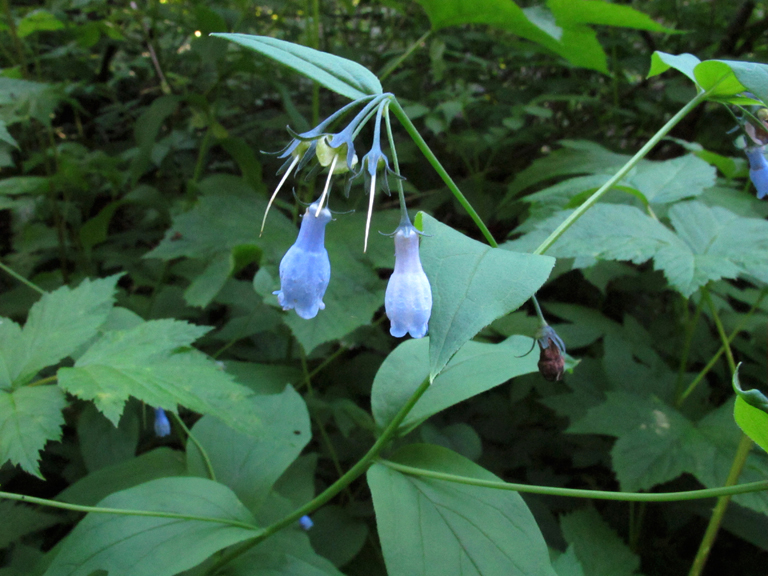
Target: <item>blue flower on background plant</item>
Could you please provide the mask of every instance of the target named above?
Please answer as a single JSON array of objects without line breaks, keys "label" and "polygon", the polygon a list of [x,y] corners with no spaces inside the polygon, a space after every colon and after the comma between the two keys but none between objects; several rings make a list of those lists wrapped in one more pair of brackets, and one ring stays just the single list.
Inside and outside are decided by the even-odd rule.
[{"label": "blue flower on background plant", "polygon": [[298,521],[298,522],[302,529],[306,531],[310,530],[314,525],[313,521],[311,519],[308,515],[303,515]]},{"label": "blue flower on background plant", "polygon": [[419,253],[419,232],[405,216],[394,233],[395,251],[395,267],[387,286],[385,297],[385,311],[391,323],[390,332],[392,336],[401,337],[408,333],[414,338],[420,338],[426,335],[432,307],[432,297],[430,283],[421,265]]},{"label": "blue flower on background plant", "polygon": [[766,160],[764,146],[757,146],[744,149],[750,164],[750,178],[752,182],[757,190],[757,198],[762,199],[768,195],[768,163]]},{"label": "blue flower on background plant", "polygon": [[162,438],[170,435],[171,431],[171,426],[168,418],[163,408],[157,407],[155,410],[155,415],[154,428],[156,436]]},{"label": "blue flower on background plant", "polygon": [[279,266],[281,289],[274,292],[284,310],[295,309],[297,314],[304,319],[314,318],[325,305],[322,300],[330,280],[330,263],[327,251],[324,246],[325,226],[331,219],[331,212],[326,208],[319,209],[320,199],[309,206],[303,216],[297,240],[286,253]]}]

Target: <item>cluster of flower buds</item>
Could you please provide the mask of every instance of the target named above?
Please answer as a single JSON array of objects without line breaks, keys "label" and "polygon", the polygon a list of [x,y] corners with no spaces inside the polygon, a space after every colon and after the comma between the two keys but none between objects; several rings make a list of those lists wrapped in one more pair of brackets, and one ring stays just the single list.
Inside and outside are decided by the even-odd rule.
[{"label": "cluster of flower buds", "polygon": [[[388,176],[402,177],[391,169],[381,146],[381,126],[383,115],[387,113],[391,95],[384,94],[359,99],[342,108],[311,130],[300,134],[289,131],[294,138],[278,155],[286,161],[278,172],[284,174],[268,203],[261,226],[263,231],[269,209],[290,174],[300,172],[314,157],[317,161],[312,170],[327,169],[327,177],[320,197],[310,204],[302,218],[298,238],[282,259],[279,269],[281,285],[280,290],[274,292],[284,310],[294,309],[299,316],[306,319],[314,318],[325,306],[323,299],[330,280],[330,261],[324,245],[325,227],[333,219],[327,206],[333,175],[348,174],[344,193],[349,194],[351,183],[362,176],[369,195],[363,250],[366,252],[375,195],[379,187],[389,194]],[[432,303],[430,284],[421,266],[419,255],[419,233],[407,217],[402,190],[400,190],[402,221],[393,235],[395,243],[395,266],[386,291],[385,308],[391,323],[391,335],[401,337],[408,333],[415,338],[422,338],[427,332]],[[375,116],[372,146],[359,163],[353,141],[367,122]],[[363,107],[339,133],[328,132],[330,128],[356,107]]]},{"label": "cluster of flower buds", "polygon": [[765,156],[765,147],[768,142],[768,109],[764,108],[758,110],[755,116],[760,125],[758,126],[750,122],[745,122],[744,129],[747,135],[748,144],[745,151],[750,167],[750,178],[757,191],[757,198],[761,199],[768,196],[768,163]]}]

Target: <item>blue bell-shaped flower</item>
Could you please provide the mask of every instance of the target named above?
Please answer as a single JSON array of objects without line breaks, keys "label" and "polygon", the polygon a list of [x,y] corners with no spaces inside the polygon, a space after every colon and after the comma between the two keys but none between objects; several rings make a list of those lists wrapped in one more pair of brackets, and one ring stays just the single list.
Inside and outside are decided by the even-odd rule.
[{"label": "blue bell-shaped flower", "polygon": [[387,286],[385,297],[385,311],[391,323],[390,332],[392,336],[401,337],[408,333],[414,338],[420,338],[426,335],[432,307],[432,297],[430,284],[421,264],[419,254],[419,231],[404,217],[394,234],[395,250],[395,267]]},{"label": "blue bell-shaped flower", "polygon": [[330,263],[327,251],[324,246],[325,226],[332,219],[330,211],[326,208],[319,209],[319,200],[309,206],[303,216],[297,240],[284,256],[280,264],[279,271],[282,289],[273,293],[277,295],[279,304],[286,310],[295,309],[297,314],[304,319],[314,318],[325,305],[322,300],[330,280]]},{"label": "blue bell-shaped flower", "polygon": [[171,426],[167,416],[163,408],[157,407],[155,410],[155,415],[154,428],[156,436],[160,438],[165,437],[170,435],[171,431]]},{"label": "blue bell-shaped flower", "polygon": [[757,191],[757,198],[762,199],[768,195],[768,165],[764,153],[764,146],[746,148],[745,152],[749,161],[750,167],[750,178]]}]

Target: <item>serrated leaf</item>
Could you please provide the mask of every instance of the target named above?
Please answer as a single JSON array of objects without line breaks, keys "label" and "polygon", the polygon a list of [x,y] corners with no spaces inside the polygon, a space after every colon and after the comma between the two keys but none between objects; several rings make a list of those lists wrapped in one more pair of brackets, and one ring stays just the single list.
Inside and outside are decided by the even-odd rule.
[{"label": "serrated leaf", "polygon": [[74,352],[83,344],[96,335],[98,329],[107,319],[113,305],[115,288],[119,275],[103,279],[84,280],[75,290],[65,286],[45,295],[31,307],[26,324],[22,330],[9,319],[0,319],[0,389],[23,384],[43,368],[53,365]]},{"label": "serrated leaf", "polygon": [[584,570],[584,574],[591,576],[635,576],[640,566],[640,560],[602,518],[594,508],[588,508],[570,513],[561,517],[560,523],[564,537],[574,552]]},{"label": "serrated leaf", "polygon": [[423,215],[425,237],[421,244],[421,261],[432,286],[433,308],[429,324],[430,344],[430,377],[434,378],[445,366],[456,351],[492,321],[516,309],[532,296],[546,280],[554,264],[554,258],[517,253],[484,245],[440,223],[428,215]]},{"label": "serrated leaf", "polygon": [[9,460],[14,464],[20,465],[23,470],[42,479],[38,466],[39,454],[49,440],[59,440],[64,419],[61,412],[68,402],[61,390],[54,386],[21,387],[11,393],[0,390],[0,465]]},{"label": "serrated leaf", "polygon": [[211,35],[234,42],[270,58],[316,81],[330,90],[354,100],[370,95],[381,94],[383,90],[378,78],[370,71],[356,62],[297,44],[268,37],[234,33],[215,33]]},{"label": "serrated leaf", "polygon": [[128,398],[133,396],[150,405],[176,412],[178,403],[201,413],[213,414],[237,429],[251,435],[259,427],[258,420],[243,408],[242,401],[252,394],[248,389],[234,383],[231,377],[202,353],[192,350],[182,350],[210,329],[174,320],[149,321],[131,329],[105,333],[78,359],[73,368],[61,368],[58,373],[59,384],[65,390],[81,398],[94,401],[96,407],[116,425]]},{"label": "serrated leaf", "polygon": [[[281,394],[260,395],[249,400],[249,407],[259,418],[262,423],[262,431],[257,438],[249,437],[232,429],[211,416],[205,416],[194,425],[193,434],[206,450],[218,481],[231,488],[247,508],[255,512],[266,498],[273,485],[311,439],[311,431],[308,411],[302,397],[289,385]],[[187,446],[188,467],[191,473],[203,476],[208,474],[197,446],[190,442]]]},{"label": "serrated leaf", "polygon": [[[406,417],[401,426],[407,428],[432,415],[453,405],[490,389],[516,376],[537,371],[537,354],[525,354],[532,349],[532,339],[521,336],[514,336],[499,344],[468,342],[459,350]],[[385,427],[402,407],[425,378],[429,377],[429,345],[428,338],[416,340],[406,340],[388,355],[375,377],[371,394],[371,407],[374,418],[379,427]]]},{"label": "serrated leaf", "polygon": [[[60,550],[44,576],[88,576],[96,570],[105,570],[112,576],[171,576],[195,566],[217,551],[255,536],[258,528],[216,522],[156,517],[89,513],[64,540]],[[99,503],[99,507],[155,511],[211,518],[253,526],[254,519],[232,492],[223,485],[202,478],[180,477],[159,479],[110,495]]]},{"label": "serrated leaf", "polygon": [[[523,576],[554,576],[545,542],[530,512],[520,496],[514,492],[474,486],[403,474],[383,464],[374,464],[366,474],[372,494],[378,529],[389,574],[406,574],[414,576],[508,576],[512,574]],[[468,460],[442,447],[426,445],[409,445],[397,452],[391,459],[399,464],[490,481],[499,481],[498,477]]]}]

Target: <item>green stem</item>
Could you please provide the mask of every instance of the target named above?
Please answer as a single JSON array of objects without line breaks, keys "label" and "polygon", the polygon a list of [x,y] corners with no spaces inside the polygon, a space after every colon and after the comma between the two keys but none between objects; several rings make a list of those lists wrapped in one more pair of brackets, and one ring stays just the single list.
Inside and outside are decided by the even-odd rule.
[{"label": "green stem", "polygon": [[220,568],[260,543],[273,534],[293,524],[303,516],[309,514],[326,503],[343,490],[353,481],[367,471],[368,467],[395,435],[400,425],[430,385],[430,381],[428,377],[420,385],[384,430],[381,435],[365,455],[338,480],[311,501],[288,515],[282,519],[267,527],[252,539],[222,558],[208,570],[207,574],[215,574]]},{"label": "green stem", "polygon": [[[731,493],[719,497],[695,557],[688,576],[699,576],[704,568],[731,498]],[[742,434],[732,465],[725,483],[725,487],[733,487],[737,482],[745,466],[750,451],[752,447],[752,440],[747,436]],[[702,297],[710,309],[718,333],[722,341],[731,374],[735,374],[737,367],[730,346],[728,338],[713,302],[710,296],[708,288],[704,287],[702,291]]]},{"label": "green stem", "polygon": [[54,382],[57,380],[57,375],[53,375],[53,376],[46,377],[33,382],[27,385],[28,387],[32,387],[49,384],[49,383]]},{"label": "green stem", "polygon": [[382,82],[395,70],[399,67],[401,63],[409,57],[431,34],[431,30],[429,30],[409,46],[403,54],[395,60],[386,66],[378,76],[380,81]]},{"label": "green stem", "polygon": [[458,201],[474,222],[490,245],[495,248],[499,246],[485,224],[431,150],[409,118],[397,100],[393,99],[391,102],[394,114],[414,141],[417,146]]},{"label": "green stem", "polygon": [[195,446],[199,452],[205,464],[208,475],[211,480],[216,481],[216,477],[212,463],[206,451],[202,445],[191,432],[179,415],[174,412],[170,412],[176,421],[184,431],[188,438]]},{"label": "green stem", "polygon": [[[686,393],[682,390],[683,382],[687,365],[694,333],[701,314],[701,306],[702,302],[700,301],[696,308],[694,316],[687,324],[684,346],[680,361],[678,372],[676,385],[677,397],[676,404],[679,405],[684,399],[682,394]],[[684,310],[688,312],[688,300],[681,296],[683,302]]]},{"label": "green stem", "polygon": [[392,469],[408,475],[423,477],[475,486],[519,492],[558,496],[593,499],[638,502],[669,502],[701,499],[768,490],[768,480],[719,488],[663,493],[647,493],[619,492],[539,486],[505,482],[501,481],[491,481],[451,474],[404,465],[383,459],[377,461]]},{"label": "green stem", "polygon": [[635,165],[647,155],[656,144],[666,136],[668,132],[682,120],[687,114],[708,97],[709,91],[700,93],[680,110],[620,169],[602,186],[560,224],[539,246],[533,253],[543,255],[560,237],[568,229],[608,191],[624,177]]},{"label": "green stem", "polygon": [[0,263],[0,269],[1,269],[16,279],[32,289],[43,295],[47,292],[29,280],[25,278],[1,262]]},{"label": "green stem", "polygon": [[[387,132],[388,140],[393,159],[393,164],[395,172],[399,177],[400,171],[399,162],[395,145],[394,140],[389,113],[389,105],[385,109],[385,121]],[[401,212],[401,220],[407,220],[408,218],[404,194],[404,189],[402,181],[398,177],[396,180],[396,184],[398,191],[399,200]]]},{"label": "green stem", "polygon": [[51,500],[29,496],[5,492],[0,492],[0,499],[5,499],[12,500],[78,512],[111,514],[131,516],[139,516],[199,521],[223,524],[235,527],[253,530],[259,530],[256,526],[234,520],[223,518],[204,517],[166,512],[97,507],[72,504]]}]

